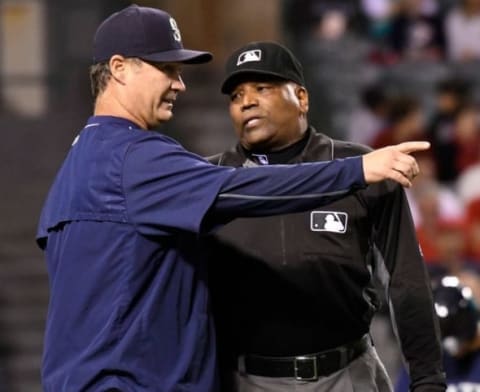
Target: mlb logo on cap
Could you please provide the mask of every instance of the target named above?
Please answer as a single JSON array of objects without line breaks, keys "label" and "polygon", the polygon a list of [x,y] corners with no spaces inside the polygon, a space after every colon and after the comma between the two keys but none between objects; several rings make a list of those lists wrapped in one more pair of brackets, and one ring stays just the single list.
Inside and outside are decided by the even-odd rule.
[{"label": "mlb logo on cap", "polygon": [[256,62],[261,61],[262,55],[262,51],[259,49],[255,50],[250,50],[242,53],[238,56],[237,65],[238,66],[245,63],[250,62]]},{"label": "mlb logo on cap", "polygon": [[251,76],[258,78],[262,76],[266,79],[275,79],[285,81],[292,81],[304,87],[304,80],[302,66],[289,49],[282,45],[275,42],[267,41],[256,41],[248,44],[236,50],[228,59],[226,65],[226,76],[221,88],[222,93],[226,94],[230,94],[238,83],[247,79]]}]

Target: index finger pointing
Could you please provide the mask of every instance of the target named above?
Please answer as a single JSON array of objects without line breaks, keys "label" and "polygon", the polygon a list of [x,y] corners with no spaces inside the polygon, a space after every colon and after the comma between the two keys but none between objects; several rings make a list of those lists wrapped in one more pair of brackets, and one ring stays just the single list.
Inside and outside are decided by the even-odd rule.
[{"label": "index finger pointing", "polygon": [[430,143],[425,141],[413,141],[409,142],[404,142],[394,146],[398,151],[408,154],[413,152],[426,150],[430,148]]}]

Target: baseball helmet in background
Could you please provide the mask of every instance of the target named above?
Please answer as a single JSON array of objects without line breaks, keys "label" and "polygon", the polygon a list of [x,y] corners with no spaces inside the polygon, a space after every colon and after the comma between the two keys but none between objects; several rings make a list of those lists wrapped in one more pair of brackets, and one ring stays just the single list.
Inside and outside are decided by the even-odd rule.
[{"label": "baseball helmet in background", "polygon": [[461,285],[458,278],[453,276],[445,276],[438,283],[434,283],[432,288],[435,311],[438,317],[441,331],[444,349],[452,355],[456,355],[459,351],[463,343],[468,342],[474,339],[477,333],[479,318],[479,310],[475,302],[472,291],[470,287]]}]

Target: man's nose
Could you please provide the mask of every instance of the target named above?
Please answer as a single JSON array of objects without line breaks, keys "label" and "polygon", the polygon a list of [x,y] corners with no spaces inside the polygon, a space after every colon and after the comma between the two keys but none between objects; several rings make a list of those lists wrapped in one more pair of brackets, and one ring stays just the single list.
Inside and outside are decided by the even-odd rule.
[{"label": "man's nose", "polygon": [[180,92],[182,92],[186,91],[186,87],[180,75],[179,75],[174,79],[173,78],[171,89]]},{"label": "man's nose", "polygon": [[251,92],[245,92],[242,97],[242,109],[247,109],[251,107],[256,106],[258,103],[257,95],[255,93]]}]

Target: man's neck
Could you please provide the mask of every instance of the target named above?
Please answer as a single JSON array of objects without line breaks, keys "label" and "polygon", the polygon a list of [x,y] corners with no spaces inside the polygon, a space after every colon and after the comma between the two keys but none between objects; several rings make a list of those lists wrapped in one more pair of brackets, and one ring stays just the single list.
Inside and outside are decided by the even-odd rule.
[{"label": "man's neck", "polygon": [[106,91],[101,96],[97,97],[94,108],[94,114],[99,116],[104,115],[109,116],[113,116],[127,119],[137,124],[144,129],[148,129],[148,125],[143,121],[130,113],[119,101],[114,95]]}]

